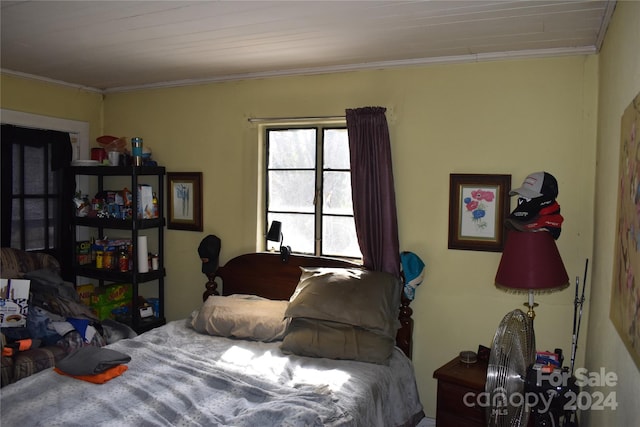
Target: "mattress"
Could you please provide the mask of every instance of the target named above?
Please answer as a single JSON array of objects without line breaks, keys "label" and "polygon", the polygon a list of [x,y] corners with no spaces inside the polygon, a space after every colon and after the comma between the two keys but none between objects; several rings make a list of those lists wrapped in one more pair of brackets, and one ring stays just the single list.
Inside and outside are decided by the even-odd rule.
[{"label": "mattress", "polygon": [[50,368],[1,389],[1,425],[18,426],[256,426],[416,426],[425,415],[419,399],[412,362],[396,347],[388,366],[364,362],[285,355],[280,349],[280,342],[269,343],[217,337],[199,333],[190,328],[190,318],[172,322],[134,338],[119,341],[107,347],[131,356],[128,368],[122,375],[100,385],[61,375]]}]

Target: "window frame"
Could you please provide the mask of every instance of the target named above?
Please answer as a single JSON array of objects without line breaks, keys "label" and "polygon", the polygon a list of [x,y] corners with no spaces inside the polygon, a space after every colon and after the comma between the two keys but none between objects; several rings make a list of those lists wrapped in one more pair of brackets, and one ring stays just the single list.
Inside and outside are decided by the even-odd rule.
[{"label": "window frame", "polygon": [[[72,143],[73,159],[88,159],[89,155],[89,136],[90,126],[88,122],[67,119],[63,119],[49,116],[23,112],[2,108],[0,110],[1,124],[13,125],[22,127],[66,132],[70,134]],[[89,187],[88,176],[83,179],[79,179],[76,183],[76,190],[87,193]],[[43,251],[56,254],[62,264],[67,263],[66,254],[57,254],[55,251],[61,248],[56,248],[52,251],[47,249]],[[58,206],[59,212],[55,213],[61,215],[67,214],[64,210],[64,206]],[[82,230],[79,235],[84,236],[87,232]],[[62,179],[62,173],[59,173],[60,179]],[[53,222],[58,222],[57,217]]]},{"label": "window frame", "polygon": [[[17,208],[19,212],[19,219],[15,220],[18,230],[19,242],[12,241],[11,247],[28,251],[56,252],[59,248],[59,243],[63,232],[61,228],[61,217],[53,214],[62,213],[62,206],[58,206],[62,199],[64,191],[63,184],[63,171],[51,171],[50,168],[52,151],[56,148],[50,143],[43,143],[36,146],[26,143],[18,142],[12,144],[18,148],[17,156],[19,163],[18,183],[11,196],[12,204],[17,203]],[[27,211],[25,206],[28,200],[41,201],[44,211],[38,221],[44,223],[37,227],[42,231],[43,247],[31,247],[27,238],[27,229],[32,228],[28,224]],[[26,175],[35,169],[27,169],[29,161],[25,153],[27,146],[42,151],[42,167],[39,172],[43,177],[42,191],[30,191],[26,186]],[[51,212],[51,202],[54,202],[56,212]],[[53,179],[54,185],[50,185]]]},{"label": "window frame", "polygon": [[[323,244],[323,218],[328,217],[349,217],[353,219],[354,215],[331,213],[325,213],[323,204],[324,184],[324,173],[328,171],[333,172],[350,172],[350,169],[329,168],[325,170],[324,161],[324,143],[325,131],[334,129],[347,130],[346,123],[343,119],[342,121],[315,121],[291,124],[285,123],[262,124],[260,132],[263,143],[263,150],[264,154],[262,179],[264,183],[263,187],[264,201],[261,205],[263,221],[262,243],[264,248],[268,248],[269,244],[266,237],[270,224],[268,219],[270,214],[313,215],[314,228],[313,233],[313,253],[297,251],[292,247],[294,253],[307,255],[333,257],[358,261],[362,258],[344,255],[324,254],[322,250]],[[281,171],[292,170],[312,170],[308,168],[270,168],[269,162],[270,138],[269,133],[273,131],[297,130],[295,129],[315,129],[315,163],[313,169],[315,180],[314,208],[312,213],[292,210],[269,210],[269,172],[275,170]]]}]

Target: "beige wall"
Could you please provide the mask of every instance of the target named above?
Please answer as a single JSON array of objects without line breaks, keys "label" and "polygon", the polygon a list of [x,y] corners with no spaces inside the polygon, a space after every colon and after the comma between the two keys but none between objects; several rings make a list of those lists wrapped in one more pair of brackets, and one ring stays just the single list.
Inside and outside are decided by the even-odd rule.
[{"label": "beige wall", "polygon": [[90,135],[90,140],[94,141],[102,133],[102,109],[103,105],[102,94],[80,89],[73,89],[57,84],[32,80],[0,73],[0,108],[27,113],[35,114],[69,120],[75,120],[89,123]]},{"label": "beige wall", "polygon": [[[105,133],[126,136],[141,136],[154,153],[154,157],[170,171],[204,171],[204,233],[167,230],[167,311],[170,318],[183,317],[198,305],[204,277],[200,272],[196,249],[200,239],[210,232],[222,238],[222,261],[255,248],[257,221],[258,128],[247,123],[247,117],[282,117],[344,114],[345,108],[379,104],[388,107],[397,193],[401,249],[417,252],[427,263],[428,273],[413,306],[416,320],[414,356],[421,395],[429,415],[435,416],[435,386],[432,371],[462,350],[477,349],[478,344],[489,345],[501,317],[524,301],[524,297],[505,294],[492,286],[500,254],[447,249],[449,173],[512,173],[514,186],[519,184],[528,173],[547,169],[559,179],[562,212],[566,219],[559,246],[570,276],[581,275],[586,258],[591,258],[592,215],[594,187],[597,58],[593,56],[444,66],[255,80],[107,95],[105,99]],[[572,290],[540,298],[536,327],[540,349],[571,348]]]},{"label": "beige wall", "polygon": [[625,1],[618,3],[599,58],[600,68],[599,84],[596,186],[595,226],[594,255],[595,260],[593,273],[589,328],[587,336],[588,348],[586,367],[593,372],[599,372],[601,368],[616,373],[619,380],[615,387],[599,387],[592,390],[615,394],[619,406],[616,411],[592,411],[583,415],[584,426],[628,426],[637,425],[640,418],[640,406],[637,401],[640,388],[640,369],[634,363],[609,318],[611,285],[613,276],[613,254],[616,223],[616,209],[618,192],[621,118],[624,111],[640,90],[640,52],[638,48],[640,37],[640,3]]},{"label": "beige wall", "polygon": [[[221,263],[241,253],[255,250],[257,230],[258,128],[246,122],[248,117],[275,117],[341,115],[348,108],[379,104],[388,108],[397,194],[401,249],[415,251],[426,261],[428,272],[414,302],[414,361],[422,400],[428,415],[435,417],[436,385],[431,373],[462,350],[475,350],[480,343],[489,346],[497,325],[506,312],[521,306],[525,296],[510,295],[495,289],[492,283],[500,257],[499,253],[447,250],[449,173],[484,173],[511,174],[516,187],[530,171],[546,170],[557,176],[565,224],[558,245],[570,276],[582,275],[585,259],[592,257],[596,138],[596,122],[598,58],[592,55],[560,58],[477,63],[243,81],[105,95],[104,104],[104,126],[100,133],[143,137],[156,159],[171,172],[202,171],[204,175],[204,233],[170,230],[166,231],[167,313],[170,319],[182,318],[199,305],[205,277],[201,274],[196,249],[201,239],[212,232],[222,239]],[[536,322],[538,349],[561,347],[570,352],[573,309],[573,287],[563,292],[539,297]],[[35,109],[37,98],[23,108]],[[2,108],[12,108],[15,100],[5,105],[4,95]]]}]

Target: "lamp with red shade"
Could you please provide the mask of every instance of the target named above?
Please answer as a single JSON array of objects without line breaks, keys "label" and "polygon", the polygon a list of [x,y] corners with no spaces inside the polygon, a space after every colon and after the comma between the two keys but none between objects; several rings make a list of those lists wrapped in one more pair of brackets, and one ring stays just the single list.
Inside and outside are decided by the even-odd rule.
[{"label": "lamp with red shade", "polygon": [[558,291],[564,289],[569,286],[569,278],[553,237],[550,233],[545,231],[533,232],[510,231],[507,235],[502,257],[495,278],[495,286],[509,292],[528,293],[528,302],[523,304],[529,308],[527,314],[532,320],[535,316],[534,308],[539,304],[534,303],[534,294]]}]

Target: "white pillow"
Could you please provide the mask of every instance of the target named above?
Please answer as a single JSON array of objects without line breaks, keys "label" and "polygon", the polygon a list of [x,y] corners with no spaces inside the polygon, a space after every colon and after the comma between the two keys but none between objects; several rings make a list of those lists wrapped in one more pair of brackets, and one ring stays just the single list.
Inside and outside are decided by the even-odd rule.
[{"label": "white pillow", "polygon": [[196,331],[211,335],[268,342],[282,340],[285,334],[289,321],[284,315],[288,305],[288,301],[270,300],[252,296],[234,296],[230,297],[216,296],[210,296],[203,304],[200,310],[193,316],[191,324]]}]

